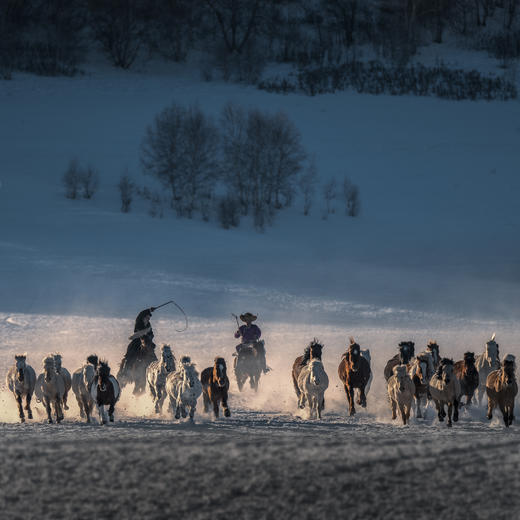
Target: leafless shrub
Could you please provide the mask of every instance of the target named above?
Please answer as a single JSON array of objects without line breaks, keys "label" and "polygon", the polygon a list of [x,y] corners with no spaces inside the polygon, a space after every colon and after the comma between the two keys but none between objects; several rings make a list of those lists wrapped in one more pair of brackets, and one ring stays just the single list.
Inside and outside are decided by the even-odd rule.
[{"label": "leafless shrub", "polygon": [[97,171],[93,167],[89,165],[86,169],[81,170],[80,179],[80,184],[82,188],[82,196],[87,199],[91,199],[97,190],[99,185],[99,176]]},{"label": "leafless shrub", "polygon": [[346,176],[343,181],[343,194],[345,205],[345,214],[348,216],[355,217],[359,215],[360,209],[359,190],[358,185],[353,184]]},{"label": "leafless shrub", "polygon": [[307,168],[299,180],[299,187],[303,197],[303,213],[305,216],[309,215],[312,205],[315,193],[315,188],[317,180],[317,171],[316,166],[315,157],[312,157],[309,164]]},{"label": "leafless shrub", "polygon": [[121,211],[125,213],[130,212],[131,204],[133,200],[133,196],[135,191],[135,185],[126,172],[121,176],[121,177],[117,186],[120,193],[121,203]]},{"label": "leafless shrub", "polygon": [[323,194],[326,205],[324,214],[327,216],[335,213],[335,209],[334,202],[337,197],[337,183],[335,178],[330,179],[323,187]]},{"label": "leafless shrub", "polygon": [[69,164],[62,178],[62,182],[65,188],[65,196],[70,199],[75,199],[79,198],[82,172],[77,159],[71,159]]}]

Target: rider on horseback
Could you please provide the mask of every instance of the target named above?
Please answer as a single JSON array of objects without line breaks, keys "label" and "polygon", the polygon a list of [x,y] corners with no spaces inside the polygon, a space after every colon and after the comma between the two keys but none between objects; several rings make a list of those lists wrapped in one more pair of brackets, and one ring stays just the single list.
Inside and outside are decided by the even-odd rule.
[{"label": "rider on horseback", "polygon": [[244,346],[251,345],[256,351],[262,364],[263,373],[267,373],[270,369],[266,364],[266,358],[265,345],[263,340],[260,340],[261,332],[260,328],[251,322],[256,321],[257,317],[251,313],[247,312],[240,315],[240,320],[246,324],[239,327],[234,336],[242,339],[241,344],[236,346],[237,353],[240,355],[240,351]]},{"label": "rider on horseback", "polygon": [[144,310],[139,313],[135,320],[134,333],[129,339],[131,340],[127,348],[127,351],[121,363],[118,377],[124,378],[129,372],[133,370],[136,363],[145,362],[149,362],[157,360],[154,352],[155,346],[153,340],[154,334],[150,322],[151,316],[156,307],[152,307]]}]

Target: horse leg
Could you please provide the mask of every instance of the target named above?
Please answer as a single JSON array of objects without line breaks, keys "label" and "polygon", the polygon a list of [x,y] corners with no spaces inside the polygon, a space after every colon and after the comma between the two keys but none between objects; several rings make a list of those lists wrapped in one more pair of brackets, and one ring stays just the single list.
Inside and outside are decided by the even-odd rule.
[{"label": "horse leg", "polygon": [[99,415],[102,423],[103,425],[107,424],[106,413],[105,409],[105,405],[100,405],[98,404],[97,406]]},{"label": "horse leg", "polygon": [[64,419],[61,404],[62,402],[60,397],[58,396],[57,395],[54,401],[54,407],[56,418],[56,422],[59,423]]},{"label": "horse leg", "polygon": [[224,416],[226,417],[230,417],[231,414],[227,403],[228,395],[227,390],[225,390],[222,397],[222,406],[224,410]]},{"label": "horse leg", "polygon": [[48,419],[48,423],[50,424],[54,423],[53,422],[51,414],[51,406],[50,401],[48,398],[44,398],[46,411],[47,413]]},{"label": "horse leg", "polygon": [[366,408],[367,404],[365,390],[365,386],[361,386],[359,390],[359,404],[362,406],[360,407]]},{"label": "horse leg", "polygon": [[[453,403],[450,401],[447,406],[448,408],[448,418],[447,425],[448,427],[452,427],[452,419],[453,407]],[[444,408],[444,405],[443,406]]]},{"label": "horse leg", "polygon": [[158,405],[159,409],[159,412],[157,413],[161,413],[163,408],[166,395],[166,391],[164,387],[163,387],[159,389],[160,393]]},{"label": "horse leg", "polygon": [[404,425],[406,425],[406,411],[404,405],[405,404],[399,403],[399,411]]},{"label": "horse leg", "polygon": [[207,413],[209,412],[210,400],[206,388],[204,388],[203,391],[203,400],[204,412]]},{"label": "horse leg", "polygon": [[65,410],[69,410],[68,404],[67,403],[68,395],[68,391],[66,390],[63,397],[63,407]]},{"label": "horse leg", "polygon": [[421,405],[421,397],[417,392],[415,396],[416,406],[416,417],[418,418],[422,418]]},{"label": "horse leg", "polygon": [[219,408],[218,399],[214,397],[213,400],[213,409],[215,417],[216,418],[220,417],[219,416]]},{"label": "horse leg", "polygon": [[[189,418],[190,422],[194,422],[194,417],[196,409],[196,403],[195,401],[191,407],[190,405]],[[217,404],[217,410],[218,408],[218,402]]]},{"label": "horse leg", "polygon": [[453,404],[453,420],[454,422],[458,422],[459,416],[459,401],[456,399],[454,399]]},{"label": "horse leg", "polygon": [[352,416],[356,413],[355,406],[354,392],[355,392],[354,388],[349,388],[348,392],[349,406],[349,415]]},{"label": "horse leg", "polygon": [[392,416],[392,420],[395,420],[397,416],[396,412],[397,410],[397,405],[396,401],[392,398],[391,399],[391,406]]},{"label": "horse leg", "polygon": [[180,400],[177,400],[176,405],[175,417],[176,419],[180,419],[181,414],[180,410],[181,410]]},{"label": "horse leg", "polygon": [[509,427],[509,415],[506,407],[504,403],[500,401],[499,402],[499,407],[503,417],[504,423],[506,427]]},{"label": "horse leg", "polygon": [[15,397],[18,405],[19,413],[19,417],[22,423],[25,422],[24,411],[23,413],[22,397],[21,393],[19,393],[17,392]]},{"label": "horse leg", "polygon": [[490,420],[491,420],[493,415],[492,413],[495,406],[495,404],[494,400],[489,397],[488,398],[488,402],[487,419]]},{"label": "horse leg", "polygon": [[33,416],[32,411],[30,406],[31,402],[32,395],[29,393],[27,393],[26,398],[26,404],[25,408],[29,419],[33,419]]},{"label": "horse leg", "polygon": [[437,409],[439,422],[443,422],[444,420],[444,413],[443,406],[439,401],[435,400],[435,404]]},{"label": "horse leg", "polygon": [[110,422],[114,422],[114,421],[115,401],[111,400],[109,407],[108,413]]}]

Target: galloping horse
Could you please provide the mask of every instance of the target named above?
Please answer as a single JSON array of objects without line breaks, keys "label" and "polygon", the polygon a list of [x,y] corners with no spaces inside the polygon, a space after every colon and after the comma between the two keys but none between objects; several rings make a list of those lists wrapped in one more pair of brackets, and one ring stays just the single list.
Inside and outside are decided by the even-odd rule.
[{"label": "galloping horse", "polygon": [[72,384],[72,380],[70,372],[66,368],[62,367],[62,357],[60,353],[56,353],[52,355],[54,359],[56,372],[61,376],[64,382],[65,390],[63,398],[63,408],[67,411],[69,408],[67,402],[68,393],[71,389]]},{"label": "galloping horse", "polygon": [[99,362],[97,355],[91,355],[87,357],[87,363],[75,371],[72,376],[72,389],[76,397],[80,411],[80,415],[82,418],[86,418],[86,422],[90,424],[90,420],[94,404],[94,401],[91,395],[90,390],[96,375],[96,373]]},{"label": "galloping horse", "polygon": [[309,360],[308,364],[303,367],[298,377],[298,385],[300,392],[299,407],[304,409],[306,402],[308,405],[310,418],[317,418],[321,419],[321,413],[324,407],[324,394],[329,385],[329,380],[322,363],[321,359],[314,358]]},{"label": "galloping horse", "polygon": [[90,393],[95,404],[96,404],[102,424],[107,424],[107,413],[104,406],[109,406],[108,415],[110,422],[114,422],[114,415],[115,405],[120,396],[120,387],[116,378],[110,374],[110,367],[106,361],[100,361],[97,368],[96,375],[90,389]]},{"label": "galloping horse", "polygon": [[422,418],[421,405],[427,398],[429,394],[429,382],[434,373],[434,369],[432,356],[430,352],[424,351],[419,354],[411,363],[408,373],[414,384],[415,388],[414,394],[416,406],[416,418]]},{"label": "galloping horse", "polygon": [[[479,374],[475,366],[475,357],[473,352],[466,352],[464,355],[464,359],[456,362],[454,366],[455,374],[461,385],[461,397],[466,395],[466,401],[465,405],[469,406],[472,400],[475,391],[479,385]],[[463,405],[461,401],[459,405]]]},{"label": "galloping horse", "polygon": [[146,370],[146,378],[153,400],[155,407],[155,413],[161,413],[166,393],[166,379],[168,374],[175,371],[175,358],[169,345],[163,343],[161,350],[161,359],[153,362],[149,364]]},{"label": "galloping horse", "polygon": [[398,346],[399,352],[387,362],[384,371],[384,375],[386,382],[393,374],[393,368],[398,365],[408,365],[415,354],[414,342],[410,341],[406,341],[404,342],[400,342]]},{"label": "galloping horse", "polygon": [[6,377],[6,384],[10,392],[12,392],[16,400],[18,405],[20,421],[25,423],[25,418],[23,410],[22,400],[25,395],[26,401],[25,407],[29,419],[33,419],[32,411],[30,407],[31,399],[35,388],[36,376],[34,369],[30,365],[26,364],[26,354],[15,355],[15,364],[8,371]]},{"label": "galloping horse", "polygon": [[141,395],[146,389],[146,371],[149,364],[157,360],[155,353],[155,346],[150,336],[146,335],[134,339],[129,346],[127,353],[121,362],[117,377],[123,387],[134,382],[134,386],[133,395]]},{"label": "galloping horse", "polygon": [[43,403],[46,409],[49,424],[53,423],[51,415],[51,406],[53,404],[56,422],[59,423],[64,419],[62,407],[63,398],[65,391],[65,384],[61,375],[56,372],[54,356],[47,356],[43,361],[43,372],[38,376],[35,387],[35,393],[38,400]]},{"label": "galloping horse", "polygon": [[[293,384],[299,403],[301,396],[301,391],[299,387],[298,381],[300,373],[303,367],[302,363],[304,355],[303,355],[296,358],[293,364],[292,371],[292,376]],[[323,346],[315,337],[312,342],[308,345],[310,356],[310,360],[315,359],[321,360],[322,356]]]},{"label": "galloping horse", "polygon": [[242,344],[238,355],[234,354],[232,355],[236,356],[234,369],[239,391],[242,391],[244,385],[249,376],[250,386],[254,391],[257,391],[260,377],[263,367],[263,362],[258,351],[253,344]]},{"label": "galloping horse", "polygon": [[476,357],[475,366],[479,374],[479,384],[477,392],[478,403],[481,404],[483,398],[486,393],[486,386],[487,378],[492,371],[499,370],[501,367],[499,353],[499,346],[495,340],[495,334],[493,334],[490,340],[486,342],[485,351]]},{"label": "galloping horse", "polygon": [[433,361],[434,369],[437,370],[441,360],[440,354],[439,347],[438,343],[434,340],[430,340],[427,345],[426,348],[429,353],[431,353]]},{"label": "galloping horse", "polygon": [[409,420],[410,413],[415,389],[413,381],[407,373],[407,365],[396,365],[393,370],[393,375],[388,379],[387,389],[390,402],[393,420],[397,419],[397,410],[399,410],[403,424],[406,425]]},{"label": "galloping horse", "polygon": [[354,389],[358,387],[359,393],[357,403],[363,407],[366,407],[366,401],[365,388],[370,378],[371,372],[370,366],[368,362],[361,354],[359,346],[351,336],[349,346],[347,352],[343,354],[342,359],[338,367],[338,374],[341,381],[343,382],[348,402],[350,416],[355,415],[354,397]]},{"label": "galloping horse", "polygon": [[229,387],[229,380],[227,376],[227,369],[225,360],[221,357],[216,357],[214,361],[214,366],[204,369],[201,374],[201,379],[205,413],[209,412],[209,408],[211,403],[213,404],[214,417],[219,418],[219,403],[221,400],[225,418],[231,415],[227,404]]},{"label": "galloping horse", "polygon": [[189,419],[193,422],[198,397],[202,394],[202,385],[198,377],[198,373],[189,356],[183,356],[177,370],[167,376],[166,385],[166,389],[170,399],[171,410],[175,410],[175,418],[179,419],[181,415],[184,419],[187,415],[187,408],[189,408]]},{"label": "galloping horse", "polygon": [[442,422],[446,416],[445,405],[448,407],[448,419],[447,426],[452,427],[452,413],[454,422],[458,422],[458,401],[461,391],[459,382],[454,373],[454,364],[452,359],[442,358],[436,373],[432,377],[429,384],[429,388],[431,396],[437,407],[439,421]]},{"label": "galloping horse", "polygon": [[508,354],[504,358],[501,368],[490,373],[487,379],[486,390],[488,397],[488,407],[487,418],[491,420],[493,409],[498,405],[502,413],[505,426],[508,427],[513,423],[514,417],[514,401],[518,391],[518,386],[515,375],[515,355]]}]

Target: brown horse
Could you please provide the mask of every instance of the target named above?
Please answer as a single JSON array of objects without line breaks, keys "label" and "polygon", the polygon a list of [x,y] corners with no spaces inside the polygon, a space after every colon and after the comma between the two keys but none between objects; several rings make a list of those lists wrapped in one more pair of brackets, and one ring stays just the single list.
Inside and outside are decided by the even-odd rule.
[{"label": "brown horse", "polygon": [[515,375],[515,356],[508,354],[504,359],[500,369],[491,372],[487,378],[486,385],[486,391],[488,398],[488,407],[487,418],[491,420],[493,409],[497,406],[499,406],[506,427],[510,426],[514,419],[514,401],[518,391],[518,387]]},{"label": "brown horse", "polygon": [[[301,371],[303,367],[302,363],[304,356],[298,356],[295,360],[293,364],[292,371],[292,378],[295,391],[299,402],[300,402],[301,392],[298,383],[298,379]],[[310,354],[310,359],[322,359],[322,353],[323,345],[315,337],[312,342],[308,346]],[[324,407],[324,401],[323,404]]]},{"label": "brown horse", "polygon": [[400,365],[408,365],[415,354],[414,342],[408,341],[404,342],[400,342],[398,346],[399,350],[398,354],[391,358],[387,363],[384,370],[384,377],[387,382],[393,374],[393,367]]},{"label": "brown horse", "polygon": [[338,368],[339,379],[343,382],[349,406],[349,415],[355,415],[354,397],[354,389],[359,388],[359,394],[357,403],[364,408],[366,407],[366,401],[365,388],[369,380],[371,373],[370,364],[361,354],[360,347],[351,336],[349,346],[347,351],[343,356]]},{"label": "brown horse", "polygon": [[470,406],[474,394],[479,385],[479,374],[475,366],[475,356],[473,352],[465,352],[463,360],[457,361],[454,365],[454,371],[456,376],[460,383],[461,389],[461,395],[459,399],[459,404],[462,405],[460,400],[462,396],[466,396],[465,406]]},{"label": "brown horse", "polygon": [[219,403],[221,400],[225,418],[231,415],[227,404],[229,387],[229,380],[227,376],[227,369],[225,360],[221,357],[215,357],[214,366],[204,369],[201,374],[201,379],[205,413],[209,412],[210,403],[212,403],[215,417],[219,418]]}]

